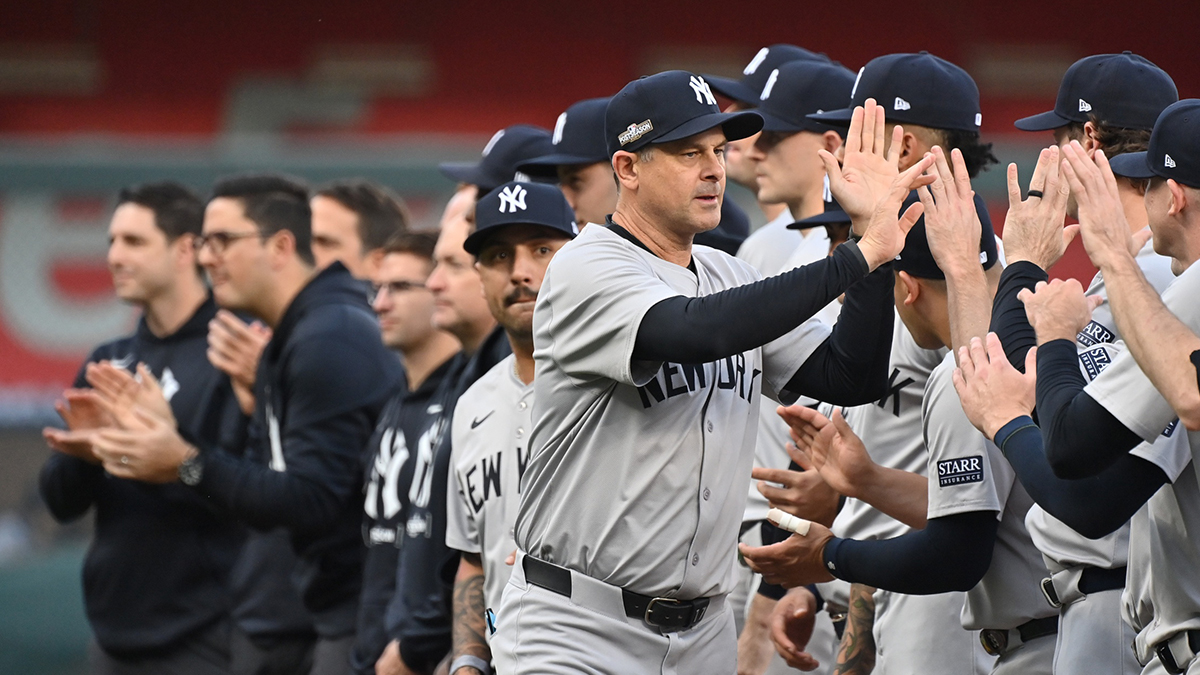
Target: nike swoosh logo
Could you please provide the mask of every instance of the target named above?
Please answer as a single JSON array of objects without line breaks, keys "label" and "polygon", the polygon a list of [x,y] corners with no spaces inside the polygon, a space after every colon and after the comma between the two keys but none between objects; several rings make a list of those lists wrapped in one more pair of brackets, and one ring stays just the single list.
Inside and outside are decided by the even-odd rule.
[{"label": "nike swoosh logo", "polygon": [[474,419],[471,424],[471,429],[475,429],[479,426],[491,416],[495,411],[493,410],[486,415],[481,419]]},{"label": "nike swoosh logo", "polygon": [[110,362],[113,367],[120,369],[127,369],[134,362],[134,355],[131,353],[120,359],[111,359]]}]

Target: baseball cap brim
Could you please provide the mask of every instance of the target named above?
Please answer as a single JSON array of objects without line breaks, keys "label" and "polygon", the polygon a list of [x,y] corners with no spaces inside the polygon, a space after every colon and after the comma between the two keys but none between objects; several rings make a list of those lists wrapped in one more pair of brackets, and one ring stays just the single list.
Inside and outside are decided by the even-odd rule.
[{"label": "baseball cap brim", "polygon": [[1150,166],[1148,159],[1148,152],[1143,151],[1121,154],[1109,159],[1110,166],[1114,174],[1127,178],[1140,179],[1152,178],[1157,175]]},{"label": "baseball cap brim", "polygon": [[438,165],[438,168],[441,173],[449,178],[458,182],[477,185],[488,181],[483,174],[478,163],[466,162],[446,162]]},{"label": "baseball cap brim", "polygon": [[559,154],[552,154],[531,159],[518,165],[518,170],[527,171],[531,170],[538,171],[547,170],[553,174],[557,166],[591,164],[608,161],[609,157],[587,157],[579,155]]},{"label": "baseball cap brim", "polygon": [[829,224],[849,224],[852,219],[843,211],[836,210],[829,211],[797,221],[787,225],[787,229],[799,230]]},{"label": "baseball cap brim", "polygon": [[753,91],[739,80],[712,75],[701,75],[713,91],[725,97],[741,103],[757,107],[759,101],[758,93]]},{"label": "baseball cap brim", "polygon": [[721,127],[728,141],[739,140],[754,135],[763,129],[763,118],[757,111],[745,111],[734,113],[711,113],[694,118],[652,140],[651,143],[657,144],[680,140],[717,127]]},{"label": "baseball cap brim", "polygon": [[817,123],[805,124],[799,124],[782,118],[761,109],[756,110],[764,120],[762,131],[775,132],[797,132],[807,130],[817,126]]},{"label": "baseball cap brim", "polygon": [[854,110],[852,107],[806,115],[807,119],[837,127],[849,126]]},{"label": "baseball cap brim", "polygon": [[515,225],[528,225],[542,228],[547,231],[561,235],[565,239],[573,239],[575,235],[556,225],[533,221],[529,222],[516,222],[500,224],[476,230],[464,240],[463,249],[472,255],[477,256],[482,249],[486,241],[503,229]]},{"label": "baseball cap brim", "polygon": [[1059,115],[1053,111],[1046,112],[1020,119],[1014,122],[1014,126],[1018,129],[1025,131],[1046,131],[1055,129],[1072,123],[1072,120],[1067,119]]}]

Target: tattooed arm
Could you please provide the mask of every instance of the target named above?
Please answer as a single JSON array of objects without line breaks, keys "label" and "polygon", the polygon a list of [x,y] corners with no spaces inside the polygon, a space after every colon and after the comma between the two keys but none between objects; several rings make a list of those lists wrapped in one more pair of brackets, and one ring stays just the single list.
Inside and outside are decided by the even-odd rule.
[{"label": "tattooed arm", "polygon": [[[487,662],[491,662],[491,652],[485,636],[487,630],[485,613],[484,580],[484,572],[479,554],[463,552],[461,556],[459,567],[455,580],[453,602],[453,634],[452,660],[460,656],[468,655],[480,658]],[[453,675],[484,675],[476,669],[469,666],[462,666]]]},{"label": "tattooed arm", "polygon": [[874,588],[855,583],[851,587],[846,625],[842,638],[833,675],[866,675],[872,672],[876,658],[876,647],[873,635],[873,627],[875,616]]}]

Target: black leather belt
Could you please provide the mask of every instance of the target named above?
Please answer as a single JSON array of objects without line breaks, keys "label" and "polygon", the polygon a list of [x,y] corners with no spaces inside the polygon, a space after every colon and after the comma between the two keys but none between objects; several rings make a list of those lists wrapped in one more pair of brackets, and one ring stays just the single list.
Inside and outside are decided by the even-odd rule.
[{"label": "black leather belt", "polygon": [[[1126,581],[1127,566],[1123,566],[1116,568],[1085,567],[1080,574],[1077,589],[1081,594],[1086,595],[1124,588]],[[1059,597],[1052,576],[1042,580],[1041,589],[1049,604],[1056,608],[1060,608],[1064,605]]]},{"label": "black leather belt", "polygon": [[[1154,651],[1167,673],[1174,675],[1180,675],[1186,672],[1188,664],[1178,664],[1169,647],[1170,639],[1157,643],[1154,647]],[[1200,630],[1186,630],[1188,644],[1193,653],[1200,653]]]},{"label": "black leather belt", "polygon": [[[626,616],[641,619],[650,626],[669,632],[691,629],[702,620],[710,602],[710,598],[698,598],[691,600],[647,596],[620,588]],[[530,583],[568,598],[572,596],[571,570],[525,555],[522,562],[526,580]]]},{"label": "black leather belt", "polygon": [[[1015,628],[1023,644],[1033,640],[1058,633],[1058,616],[1031,620]],[[1008,650],[1009,630],[991,629],[983,629],[980,634],[980,641],[987,652],[992,655],[999,656]]]}]

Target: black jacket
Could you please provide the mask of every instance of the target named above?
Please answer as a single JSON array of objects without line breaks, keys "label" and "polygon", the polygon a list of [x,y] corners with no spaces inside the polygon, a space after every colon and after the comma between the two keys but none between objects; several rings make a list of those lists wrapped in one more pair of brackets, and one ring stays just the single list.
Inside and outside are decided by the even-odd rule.
[{"label": "black jacket", "polygon": [[[40,493],[56,520],[73,521],[95,506],[95,534],[83,566],[84,604],[98,644],[108,652],[121,655],[135,655],[169,647],[222,619],[230,613],[228,574],[245,532],[228,513],[179,483],[158,485],[114,478],[97,465],[56,453],[45,463],[40,476]],[[143,317],[134,334],[100,346],[88,357],[88,363],[109,359],[132,370],[143,361],[161,382],[182,432],[212,447],[223,446],[241,449],[245,420],[237,406],[227,377],[215,369],[207,359],[207,324],[216,314],[216,306],[209,298],[177,332],[161,339],[150,332]],[[74,386],[87,387],[82,368]]]},{"label": "black jacket", "polygon": [[[247,524],[259,530],[286,527],[299,560],[293,578],[306,608],[313,614],[317,634],[331,639],[353,633],[365,551],[360,540],[361,455],[382,408],[403,380],[399,360],[382,345],[377,324],[361,287],[338,262],[313,277],[294,299],[276,327],[260,361],[256,379],[254,424],[265,432],[243,459],[205,452],[203,477],[197,489],[210,494]],[[238,602],[255,602],[254,597],[241,597]]]}]

